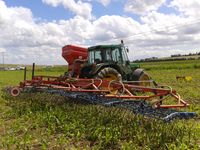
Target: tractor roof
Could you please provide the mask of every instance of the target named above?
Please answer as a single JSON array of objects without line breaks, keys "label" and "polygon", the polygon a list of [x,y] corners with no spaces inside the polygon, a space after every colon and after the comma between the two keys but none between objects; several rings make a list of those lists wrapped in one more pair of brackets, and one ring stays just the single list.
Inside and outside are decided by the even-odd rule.
[{"label": "tractor roof", "polygon": [[114,44],[110,45],[102,45],[92,46],[88,48],[89,52],[90,50],[101,49],[110,48],[114,48],[121,47],[121,44],[112,45]]}]

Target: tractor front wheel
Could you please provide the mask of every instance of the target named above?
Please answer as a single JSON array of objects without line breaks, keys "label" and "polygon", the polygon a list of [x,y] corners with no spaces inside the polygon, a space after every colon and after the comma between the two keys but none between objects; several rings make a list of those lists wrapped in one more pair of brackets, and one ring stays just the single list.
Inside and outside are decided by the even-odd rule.
[{"label": "tractor front wheel", "polygon": [[110,67],[105,67],[107,68],[104,68],[97,73],[96,78],[99,78],[100,79],[112,81],[112,80],[121,81],[122,81],[122,77],[120,73],[115,69]]}]

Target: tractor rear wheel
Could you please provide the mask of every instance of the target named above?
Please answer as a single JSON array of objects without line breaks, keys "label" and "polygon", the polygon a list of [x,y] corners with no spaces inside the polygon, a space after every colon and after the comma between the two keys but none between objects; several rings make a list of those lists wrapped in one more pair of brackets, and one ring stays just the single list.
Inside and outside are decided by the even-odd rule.
[{"label": "tractor rear wheel", "polygon": [[114,80],[118,81],[122,81],[122,77],[120,73],[115,69],[110,67],[105,67],[107,68],[104,68],[97,73],[96,78],[107,80],[111,80],[110,81]]},{"label": "tractor rear wheel", "polygon": [[[141,86],[150,86],[150,82],[148,82],[151,78],[150,77],[147,73],[143,71],[140,75],[138,81],[142,81],[138,84]],[[147,82],[146,83],[146,81],[147,81]]]}]

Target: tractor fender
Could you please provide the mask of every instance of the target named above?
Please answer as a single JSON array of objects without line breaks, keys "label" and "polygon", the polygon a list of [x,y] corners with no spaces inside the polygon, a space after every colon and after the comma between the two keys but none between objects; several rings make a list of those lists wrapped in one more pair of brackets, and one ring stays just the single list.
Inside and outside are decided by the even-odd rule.
[{"label": "tractor fender", "polygon": [[144,71],[144,69],[139,68],[133,71],[133,76],[132,76],[134,81],[138,81],[141,75]]}]

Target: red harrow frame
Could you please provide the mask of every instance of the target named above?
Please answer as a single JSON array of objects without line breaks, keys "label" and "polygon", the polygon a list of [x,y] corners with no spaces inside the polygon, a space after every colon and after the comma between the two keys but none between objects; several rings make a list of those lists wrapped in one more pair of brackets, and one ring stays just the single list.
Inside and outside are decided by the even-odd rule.
[{"label": "red harrow frame", "polygon": [[[24,82],[20,82],[20,85],[14,88],[12,88],[11,92],[12,96],[18,96],[20,92],[21,91],[25,88],[45,89],[50,88],[62,90],[67,91],[77,92],[94,93],[102,95],[107,98],[114,98],[134,100],[141,100],[152,101],[154,100],[155,106],[153,107],[160,108],[177,108],[189,106],[189,104],[183,100],[181,98],[177,92],[168,87],[153,87],[155,88],[150,87],[146,87],[135,85],[131,82],[108,81],[107,80],[95,79],[83,79],[73,78],[61,79],[60,77],[46,76],[33,76],[35,77],[31,80],[25,80]],[[171,96],[177,103],[177,104],[170,105],[172,104],[164,105],[162,103],[165,99],[166,96]],[[135,94],[133,93],[138,93],[139,91],[140,95]],[[155,100],[156,98],[157,100],[156,102]],[[148,95],[145,94],[148,93]]]},{"label": "red harrow frame", "polygon": [[[132,81],[112,81],[97,79],[86,79],[76,78],[64,77],[42,76],[34,76],[34,66],[33,64],[32,76],[32,80],[26,80],[26,70],[25,68],[24,81],[19,83],[21,85],[11,88],[10,92],[12,96],[19,96],[20,92],[26,89],[46,90],[51,89],[70,93],[76,92],[84,94],[88,93],[89,94],[95,94],[107,99],[109,103],[109,99],[116,99],[122,101],[141,101],[139,100],[145,101],[151,104],[154,109],[167,108],[181,108],[189,106],[189,104],[181,98],[179,94],[174,90],[167,86],[160,86],[153,84],[153,80],[143,82],[149,82],[154,85],[153,87],[139,86],[138,82]],[[173,99],[174,103],[166,103],[169,99],[169,98]]]}]

